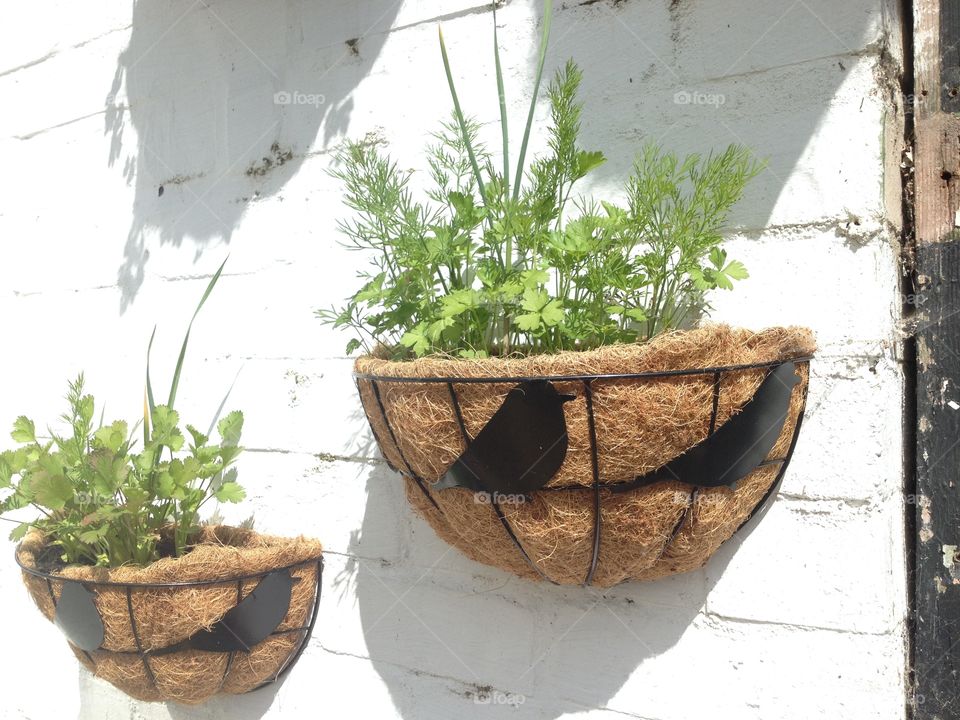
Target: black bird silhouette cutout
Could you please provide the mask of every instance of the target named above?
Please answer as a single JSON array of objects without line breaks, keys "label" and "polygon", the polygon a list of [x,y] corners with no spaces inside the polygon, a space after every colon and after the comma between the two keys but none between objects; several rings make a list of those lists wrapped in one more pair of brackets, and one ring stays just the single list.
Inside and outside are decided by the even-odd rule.
[{"label": "black bird silhouette cutout", "polygon": [[735,490],[738,481],[749,474],[765,460],[780,434],[788,413],[792,388],[801,380],[795,373],[795,363],[786,362],[779,365],[767,375],[752,398],[743,407],[740,412],[732,417],[711,435],[665,465],[628,483],[609,487],[614,492],[621,492],[663,481],[675,480],[699,487],[713,487],[728,486]]},{"label": "black bird silhouette cutout", "polygon": [[65,581],[60,597],[56,605],[54,622],[74,646],[88,652],[98,649],[103,642],[105,633],[103,622],[94,601],[95,594],[84,587],[81,583]]},{"label": "black bird silhouette cutout", "polygon": [[506,494],[524,494],[541,488],[555,475],[565,458],[569,446],[563,404],[574,399],[574,395],[561,395],[549,380],[522,381],[510,390],[502,405],[442,478],[431,487],[436,490],[460,486],[479,492]]},{"label": "black bird silhouette cutout", "polygon": [[277,570],[266,575],[254,589],[210,628],[201,630],[180,643],[158,650],[150,651],[150,655],[161,655],[187,649],[214,652],[248,652],[274,632],[288,613],[294,581],[288,570]]}]

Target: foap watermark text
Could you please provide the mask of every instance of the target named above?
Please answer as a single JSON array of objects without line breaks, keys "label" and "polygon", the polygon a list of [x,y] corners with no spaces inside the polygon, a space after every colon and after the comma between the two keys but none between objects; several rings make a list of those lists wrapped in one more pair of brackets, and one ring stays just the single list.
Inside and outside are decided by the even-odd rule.
[{"label": "foap watermark text", "polygon": [[274,93],[274,104],[284,106],[292,105],[297,106],[311,106],[317,109],[325,103],[325,95],[318,93],[307,93],[295,90],[293,91],[282,90]]}]

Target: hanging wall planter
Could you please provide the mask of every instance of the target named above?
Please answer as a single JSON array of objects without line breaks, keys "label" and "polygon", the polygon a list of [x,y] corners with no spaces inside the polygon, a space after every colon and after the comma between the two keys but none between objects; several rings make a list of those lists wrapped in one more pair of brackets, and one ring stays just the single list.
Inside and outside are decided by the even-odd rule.
[{"label": "hanging wall planter", "polygon": [[602,152],[581,148],[578,131],[603,110],[577,99],[583,73],[573,60],[558,68],[546,89],[549,119],[537,125],[545,151],[526,162],[551,27],[552,1],[546,0],[533,91],[518,154],[513,154],[493,5],[494,64],[501,130],[496,158],[487,148],[484,128],[464,114],[443,35],[438,42],[454,113],[425,152],[430,181],[421,193],[401,164],[370,141],[348,143],[337,153],[331,173],[343,183],[345,203],[355,214],[340,224],[349,248],[369,253],[361,284],[342,306],[318,312],[329,324],[354,331],[346,350],[365,349],[354,370],[361,401],[386,462],[405,476],[408,499],[444,539],[479,561],[531,578],[562,584],[613,585],[630,579],[651,579],[699,567],[776,491],[800,429],[814,343],[811,332],[801,328],[777,328],[755,333],[719,325],[687,330],[710,311],[710,296],[748,277],[747,268],[723,249],[726,218],[750,179],[763,170],[752,152],[741,146],[681,157],[652,143],[638,150],[632,170],[616,194],[603,199],[581,194],[574,186],[606,161]]},{"label": "hanging wall planter", "polygon": [[[87,394],[82,373],[69,386],[62,426],[38,435],[35,423],[25,415],[14,420],[11,438],[20,446],[0,452],[0,514],[34,508],[34,518],[2,518],[16,523],[9,537],[20,544],[15,555],[28,590],[42,613],[62,630],[76,656],[86,668],[138,700],[199,704],[219,693],[244,693],[276,680],[293,666],[309,639],[317,616],[322,570],[322,548],[318,540],[264,536],[251,530],[252,517],[239,529],[218,524],[219,509],[205,522],[200,512],[214,510],[208,502],[237,503],[246,497],[234,463],[240,454],[244,415],[237,410],[221,415],[225,398],[205,433],[181,421],[174,407],[192,326],[191,319],[180,350],[165,404],[156,404],[149,371],[150,339],[142,418],[131,424],[121,420],[107,424],[92,395]],[[221,276],[221,264],[197,305],[194,320]]]},{"label": "hanging wall planter", "polygon": [[775,328],[756,333],[717,326],[663,335],[645,344],[617,345],[590,351],[512,359],[455,360],[429,358],[400,362],[361,357],[356,364],[357,387],[368,419],[387,463],[404,475],[408,500],[441,537],[475,560],[530,578],[565,584],[613,585],[624,581],[652,579],[698,568],[775,492],[787,466],[800,429],[814,344],[810,331],[799,328]]},{"label": "hanging wall planter", "polygon": [[317,616],[322,568],[321,544],[314,540],[277,538],[227,526],[204,527],[196,545],[182,558],[165,558],[144,567],[97,568],[83,565],[52,567],[45,559],[54,556],[38,532],[30,532],[18,548],[17,557],[26,586],[40,611],[63,631],[74,653],[86,668],[138,700],[200,704],[218,693],[237,694],[254,690],[279,678],[291,668],[308,642]]}]

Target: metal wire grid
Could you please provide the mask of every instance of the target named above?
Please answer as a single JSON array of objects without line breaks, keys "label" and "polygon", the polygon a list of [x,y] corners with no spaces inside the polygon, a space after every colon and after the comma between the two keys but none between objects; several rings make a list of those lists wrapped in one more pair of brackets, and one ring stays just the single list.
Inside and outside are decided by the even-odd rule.
[{"label": "metal wire grid", "polygon": [[[586,404],[591,457],[594,523],[591,562],[582,586],[591,586],[599,557],[602,526],[601,489],[610,490],[630,482],[601,484],[600,480],[598,450],[593,401],[595,384],[612,381],[632,380],[649,381],[675,377],[712,375],[712,407],[708,436],[715,433],[723,375],[763,368],[769,372],[788,361],[809,367],[812,355],[769,362],[652,372],[584,375],[556,375],[493,377],[411,377],[353,373],[359,394],[361,380],[370,382],[380,415],[405,468],[396,468],[382,452],[389,467],[413,480],[427,499],[440,514],[445,514],[429,489],[429,484],[414,471],[405,456],[389,420],[380,390],[380,383],[446,384],[463,442],[468,445],[471,439],[466,429],[455,385],[460,384],[497,384],[541,381],[582,383]],[[765,494],[733,534],[737,532],[761,510],[778,490],[795,448],[803,419],[807,396],[808,382],[803,385],[800,409],[787,453],[783,457],[764,460],[757,468],[779,464],[780,470]],[[555,585],[560,584],[546,575],[525,550],[495,496],[491,496],[490,504],[503,528],[526,563],[541,578]],[[666,539],[657,559],[662,558],[687,522],[701,490],[695,487],[690,492],[684,512]],[[382,450],[384,446],[374,427],[361,395],[361,404],[376,441]],[[538,492],[584,489],[584,486],[541,488]]]},{"label": "metal wire grid", "polygon": [[[148,589],[172,589],[190,587],[206,587],[236,583],[238,604],[243,598],[243,582],[251,580],[260,580],[273,572],[285,570],[289,571],[302,567],[316,565],[316,580],[309,624],[305,626],[272,632],[270,638],[295,633],[304,633],[300,643],[288,656],[279,672],[248,692],[252,692],[277,681],[292,668],[308,644],[317,620],[321,592],[323,561],[322,557],[266,571],[221,579],[158,583],[129,583],[105,581],[85,581],[61,576],[24,565],[20,560],[19,555],[15,553],[15,560],[23,572],[45,580],[48,593],[55,611],[57,603],[52,582],[75,582],[90,590],[100,587],[121,588],[125,590],[129,620],[137,651],[106,651],[115,654],[133,654],[140,657],[146,674],[154,688],[160,692],[154,673],[149,661],[150,656],[164,654],[156,651],[144,650],[133,608],[133,592]],[[232,667],[236,651],[229,651],[225,667],[217,692],[221,690]],[[96,671],[96,661],[90,652],[80,649],[83,653]]]}]

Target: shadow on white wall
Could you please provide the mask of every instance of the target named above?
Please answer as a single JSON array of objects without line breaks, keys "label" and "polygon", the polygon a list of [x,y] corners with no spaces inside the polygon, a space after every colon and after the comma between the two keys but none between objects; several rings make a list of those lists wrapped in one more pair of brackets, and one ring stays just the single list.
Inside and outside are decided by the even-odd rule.
[{"label": "shadow on white wall", "polygon": [[[229,242],[250,204],[279,192],[309,156],[322,151],[332,139],[349,134],[353,92],[379,57],[403,0],[176,0],[166,3],[134,3],[130,43],[120,57],[108,96],[105,120],[109,159],[135,186],[133,215],[118,276],[124,311],[142,284],[151,246],[193,244],[197,259],[211,242]],[[821,121],[837,101],[839,88],[862,59],[879,59],[889,21],[883,2],[842,4],[813,0],[787,5],[769,0],[742,10],[722,0],[585,0],[557,6],[547,72],[573,56],[585,71],[583,146],[603,150],[610,160],[593,176],[597,185],[622,184],[636,151],[649,140],[680,152],[706,152],[734,143],[744,144],[768,165],[737,209],[734,221],[751,229],[766,226],[779,202],[787,209],[775,220],[789,224],[799,218],[789,207],[818,207],[824,217],[844,215],[844,191],[861,192],[858,164],[846,162],[841,143],[865,142],[867,138],[825,137]],[[527,5],[539,14],[540,0],[512,0],[503,11],[501,24],[513,23],[510,5]],[[451,19],[484,10],[484,2],[473,7],[453,2]],[[862,112],[862,97],[844,99],[851,112]],[[463,88],[468,113],[477,111],[471,89]],[[487,41],[471,39],[485,53],[475,61],[488,65]],[[424,118],[424,128],[434,128],[441,117]],[[416,82],[416,74],[397,78],[400,83]],[[836,124],[841,132],[856,126]],[[315,142],[322,126],[323,145]]]},{"label": "shadow on white wall", "polygon": [[193,243],[198,258],[211,241],[229,242],[250,203],[277,193],[296,172],[324,126],[324,142],[346,129],[352,106],[350,92],[366,73],[379,53],[401,2],[392,0],[310,2],[305,0],[176,0],[160,3],[139,0],[134,4],[130,42],[119,59],[107,102],[105,132],[109,138],[109,164],[118,166],[136,189],[132,219],[118,276],[122,311],[130,305],[143,281],[150,245]]},{"label": "shadow on white wall", "polygon": [[[373,548],[390,543],[395,514],[411,515],[400,477],[382,465],[371,469],[367,479],[368,500],[362,526],[349,549],[352,558],[334,581],[333,592],[355,592],[368,654],[389,690],[399,715],[410,720],[443,717],[455,707],[459,717],[498,718],[553,718],[586,709],[606,707],[640,664],[670,649],[702,611],[708,595],[738,546],[764,517],[766,507],[712,557],[707,573],[704,569],[654,582],[624,584],[610,589],[559,587],[525,580],[473,562],[438,539],[426,523],[414,517],[401,573],[386,563],[360,559]],[[444,693],[422,687],[419,680],[445,684],[451,708],[443,707]]]}]

